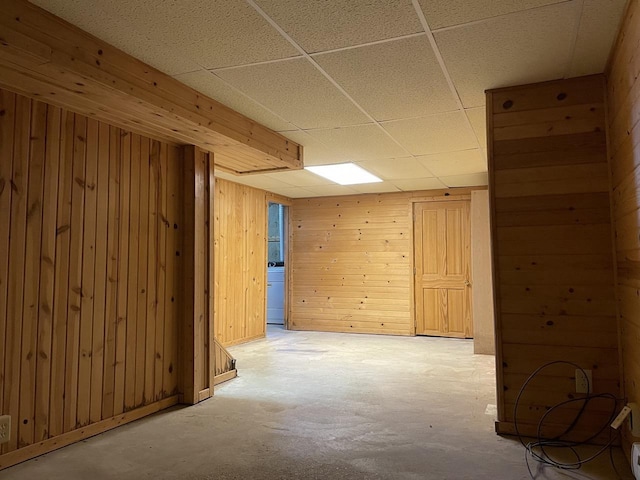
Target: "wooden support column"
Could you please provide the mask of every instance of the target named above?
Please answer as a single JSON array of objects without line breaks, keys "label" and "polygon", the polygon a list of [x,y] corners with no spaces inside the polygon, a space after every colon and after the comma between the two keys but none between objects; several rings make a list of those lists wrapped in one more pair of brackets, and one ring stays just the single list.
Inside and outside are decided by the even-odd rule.
[{"label": "wooden support column", "polygon": [[181,324],[180,338],[181,380],[182,403],[193,404],[210,397],[213,393],[213,379],[215,372],[215,356],[213,350],[213,245],[213,224],[210,220],[213,204],[213,155],[195,146],[184,146],[183,150],[184,166],[184,201],[183,260],[184,270],[183,281],[184,315]]}]

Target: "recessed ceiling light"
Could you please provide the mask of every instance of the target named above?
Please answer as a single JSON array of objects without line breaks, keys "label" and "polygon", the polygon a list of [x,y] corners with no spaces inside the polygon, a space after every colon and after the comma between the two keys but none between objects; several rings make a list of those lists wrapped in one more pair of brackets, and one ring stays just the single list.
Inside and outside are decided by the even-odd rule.
[{"label": "recessed ceiling light", "polygon": [[306,170],[330,180],[341,185],[348,185],[383,182],[381,179],[353,163],[346,163],[342,164],[337,164],[305,167]]}]

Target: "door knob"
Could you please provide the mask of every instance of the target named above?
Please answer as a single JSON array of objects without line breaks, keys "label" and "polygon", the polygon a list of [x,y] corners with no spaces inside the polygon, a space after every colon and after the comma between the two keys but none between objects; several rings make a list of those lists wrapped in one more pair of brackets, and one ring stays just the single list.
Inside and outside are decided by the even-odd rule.
[{"label": "door knob", "polygon": [[469,280],[465,280],[464,285],[468,287],[468,286],[472,285],[471,284]]}]

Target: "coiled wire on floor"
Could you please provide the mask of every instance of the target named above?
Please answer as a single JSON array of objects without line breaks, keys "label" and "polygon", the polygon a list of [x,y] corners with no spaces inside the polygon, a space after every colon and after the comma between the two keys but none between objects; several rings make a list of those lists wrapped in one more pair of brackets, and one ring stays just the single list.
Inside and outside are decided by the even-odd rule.
[{"label": "coiled wire on floor", "polygon": [[[565,400],[548,409],[538,422],[535,441],[526,442],[519,430],[518,423],[518,410],[521,398],[527,387],[542,371],[551,366],[565,364],[581,371],[586,379],[586,373],[583,368],[569,361],[558,360],[546,363],[535,370],[525,381],[519,391],[514,404],[514,427],[517,437],[525,448],[525,460],[529,474],[533,480],[534,477],[529,461],[530,457],[544,465],[550,466],[562,470],[578,470],[585,464],[593,460],[608,450],[612,466],[619,478],[620,477],[613,460],[612,447],[619,434],[619,430],[615,430],[609,426],[617,415],[618,404],[624,400],[608,393],[594,394],[586,394],[582,397]],[[611,401],[611,413],[607,423],[590,436],[580,441],[563,440],[563,438],[573,431],[587,409],[588,405],[596,399],[606,399]],[[542,435],[542,429],[546,419],[557,410],[568,405],[581,402],[582,403],[571,423],[566,427],[562,433],[551,438],[547,438]],[[578,447],[588,444],[605,432],[609,428],[609,441],[595,453],[585,458],[581,457]],[[567,449],[575,459],[567,462],[554,459],[547,450],[552,449]],[[616,434],[612,435],[613,430]]]}]

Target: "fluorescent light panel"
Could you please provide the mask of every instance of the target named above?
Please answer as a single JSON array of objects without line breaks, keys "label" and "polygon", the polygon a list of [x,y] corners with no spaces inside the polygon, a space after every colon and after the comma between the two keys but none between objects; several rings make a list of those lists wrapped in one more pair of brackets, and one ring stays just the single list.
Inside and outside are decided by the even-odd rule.
[{"label": "fluorescent light panel", "polygon": [[344,163],[342,164],[337,164],[305,167],[305,169],[315,174],[341,185],[348,185],[383,182],[382,180],[364,169],[353,163]]}]

